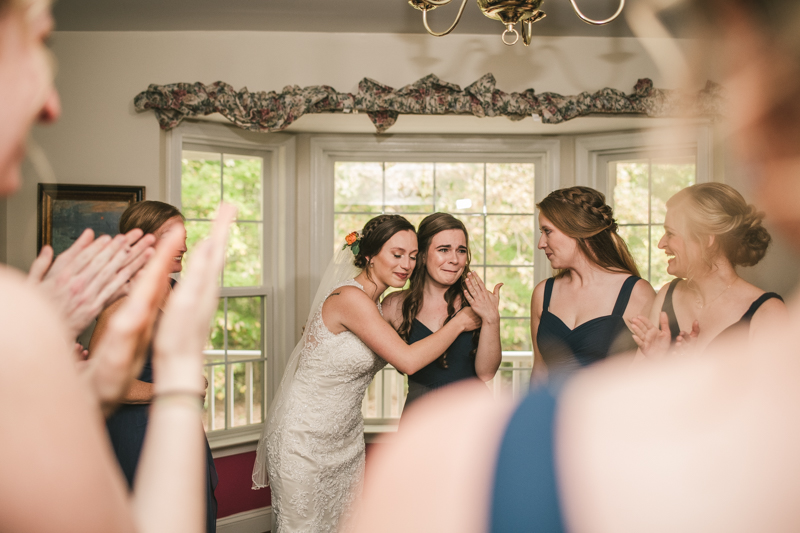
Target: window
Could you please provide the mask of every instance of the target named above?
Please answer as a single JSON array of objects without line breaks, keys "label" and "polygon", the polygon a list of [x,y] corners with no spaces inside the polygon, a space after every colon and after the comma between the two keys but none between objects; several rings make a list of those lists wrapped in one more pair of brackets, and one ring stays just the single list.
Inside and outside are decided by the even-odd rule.
[{"label": "window", "polygon": [[[213,217],[221,201],[235,205],[239,211],[231,228],[225,262],[220,278],[220,298],[205,351],[205,376],[209,382],[205,406],[204,425],[212,447],[240,444],[256,440],[261,430],[274,382],[275,352],[290,353],[295,341],[293,334],[293,281],[289,276],[294,257],[292,240],[286,237],[293,232],[292,198],[286,196],[285,187],[288,176],[287,153],[291,150],[293,141],[281,136],[241,134],[223,126],[208,124],[189,124],[178,127],[170,138],[170,201],[181,208],[186,219],[188,258],[190,264],[193,247],[210,233]],[[287,246],[286,254],[268,253],[276,243]]]},{"label": "window", "polygon": [[696,168],[695,155],[691,153],[650,154],[642,152],[605,156],[601,159],[607,166],[611,194],[609,200],[614,209],[620,234],[626,242],[640,270],[641,276],[646,279],[657,289],[672,279],[666,272],[667,258],[663,251],[658,249],[658,243],[664,233],[663,228],[667,200],[680,190],[696,182]]},{"label": "window", "polygon": [[[416,226],[427,215],[437,211],[450,213],[463,221],[468,230],[472,255],[471,268],[479,273],[489,288],[500,282],[505,284],[501,291],[501,335],[503,350],[503,363],[497,376],[490,385],[495,391],[525,392],[530,375],[532,355],[530,333],[530,297],[539,268],[536,260],[537,224],[534,212],[535,199],[555,181],[547,162],[552,162],[557,143],[548,142],[514,151],[514,143],[489,155],[442,141],[423,145],[428,149],[408,154],[407,145],[395,151],[383,144],[377,151],[367,143],[355,143],[345,152],[327,154],[328,170],[334,179],[330,198],[333,232],[327,244],[332,252],[349,232],[362,228],[369,219],[382,213],[401,214]],[[368,427],[400,416],[405,397],[406,384],[405,377],[389,366],[376,376],[364,399],[363,412]]]},{"label": "window", "polygon": [[601,135],[580,137],[576,143],[576,183],[593,187],[606,194],[606,200],[614,209],[620,234],[626,242],[639,268],[641,276],[649,281],[657,290],[672,278],[666,272],[666,255],[656,247],[662,235],[666,201],[682,188],[711,179],[710,129],[700,126],[677,142],[643,134]]},{"label": "window", "polygon": [[265,416],[265,362],[267,357],[263,340],[266,292],[263,283],[263,157],[183,149],[182,157],[181,188],[181,204],[186,221],[188,257],[196,243],[208,236],[212,223],[211,219],[221,200],[236,205],[239,213],[230,233],[227,255],[220,281],[222,295],[205,352],[205,374],[209,384],[205,408],[204,427],[209,432],[262,423]]}]

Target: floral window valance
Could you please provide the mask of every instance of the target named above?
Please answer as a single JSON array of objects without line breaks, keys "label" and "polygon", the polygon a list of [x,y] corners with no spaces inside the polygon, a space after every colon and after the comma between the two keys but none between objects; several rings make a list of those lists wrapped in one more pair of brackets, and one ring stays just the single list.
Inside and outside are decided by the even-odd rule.
[{"label": "floral window valance", "polygon": [[397,90],[367,78],[360,81],[357,93],[341,93],[328,86],[287,86],[280,92],[251,92],[246,88],[237,91],[229,84],[218,82],[207,85],[200,83],[178,83],[166,85],[151,85],[134,98],[136,111],[154,110],[162,130],[174,129],[184,119],[219,113],[241,128],[263,132],[279,132],[307,113],[366,112],[380,134],[387,131],[401,114],[438,115],[453,114],[486,117],[504,116],[517,121],[536,114],[543,123],[556,124],[578,117],[597,114],[636,114],[651,117],[717,117],[723,104],[721,86],[709,81],[705,88],[696,92],[656,89],[650,79],[640,79],[630,95],[608,87],[592,94],[585,92],[570,97],[548,92],[537,94],[532,88],[520,93],[507,93],[497,89],[494,77],[490,72],[462,90],[458,85],[445,82],[432,74]]}]

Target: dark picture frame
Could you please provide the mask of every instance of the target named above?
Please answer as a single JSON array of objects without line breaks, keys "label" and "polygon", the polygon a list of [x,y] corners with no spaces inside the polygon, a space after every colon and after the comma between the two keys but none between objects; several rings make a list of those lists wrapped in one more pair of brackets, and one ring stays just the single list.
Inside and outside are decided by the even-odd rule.
[{"label": "dark picture frame", "polygon": [[95,237],[106,233],[113,236],[118,233],[119,218],[128,206],[145,199],[145,186],[109,186],[38,183],[37,236],[37,255],[44,245],[51,245],[56,255],[70,247],[86,228],[94,229]]}]

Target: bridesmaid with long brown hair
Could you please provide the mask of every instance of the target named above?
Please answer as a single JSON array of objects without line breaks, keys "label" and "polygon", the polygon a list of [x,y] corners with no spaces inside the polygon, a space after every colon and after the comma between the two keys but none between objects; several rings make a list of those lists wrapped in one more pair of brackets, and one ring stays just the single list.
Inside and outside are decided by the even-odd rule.
[{"label": "bridesmaid with long brown hair", "polygon": [[405,406],[409,405],[430,391],[464,379],[479,379],[486,382],[494,377],[501,361],[501,352],[498,308],[501,283],[496,285],[493,292],[488,291],[479,276],[469,270],[470,256],[468,231],[461,221],[446,213],[435,213],[424,218],[418,229],[419,250],[416,267],[411,275],[409,289],[389,294],[383,301],[384,318],[393,326],[407,343],[411,344],[427,337],[440,329],[461,307],[469,305],[482,321],[482,327],[472,332],[463,332],[439,358],[413,374],[408,375],[408,394]]},{"label": "bridesmaid with long brown hair", "polygon": [[541,237],[537,248],[544,250],[556,275],[538,284],[533,291],[531,307],[531,328],[534,348],[533,383],[545,381],[549,374],[564,377],[583,367],[617,353],[636,352],[637,347],[629,325],[632,319],[640,315],[647,316],[656,295],[649,283],[639,277],[638,269],[623,239],[619,236],[611,207],[607,205],[603,193],[588,187],[577,186],[554,191],[538,204]]}]

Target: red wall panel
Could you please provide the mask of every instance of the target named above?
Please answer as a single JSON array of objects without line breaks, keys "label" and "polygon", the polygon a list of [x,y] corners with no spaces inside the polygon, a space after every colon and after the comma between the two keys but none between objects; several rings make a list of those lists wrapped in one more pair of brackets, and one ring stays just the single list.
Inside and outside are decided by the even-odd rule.
[{"label": "red wall panel", "polygon": [[266,507],[271,504],[269,488],[257,490],[252,490],[251,475],[256,455],[256,451],[213,459],[220,479],[215,492],[218,504],[218,519],[245,511]]}]

